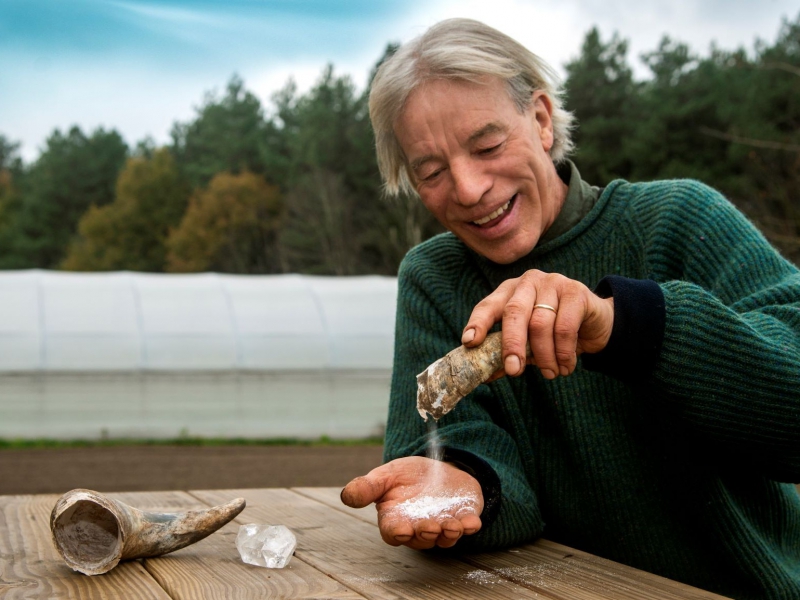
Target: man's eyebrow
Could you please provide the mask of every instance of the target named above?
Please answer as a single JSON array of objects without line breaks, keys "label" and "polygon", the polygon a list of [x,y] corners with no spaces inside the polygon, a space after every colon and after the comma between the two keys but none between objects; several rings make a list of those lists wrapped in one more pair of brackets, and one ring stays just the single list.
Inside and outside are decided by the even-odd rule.
[{"label": "man's eyebrow", "polygon": [[[496,133],[502,133],[507,131],[507,127],[497,123],[492,122],[485,125],[470,135],[468,139],[468,144],[472,145],[484,137]],[[412,161],[409,165],[412,172],[416,172],[419,168],[427,162],[438,159],[438,156],[434,154],[428,154],[423,156],[419,157]]]},{"label": "man's eyebrow", "polygon": [[471,145],[486,136],[492,134],[505,132],[507,128],[497,123],[488,123],[470,135],[468,141]]},{"label": "man's eyebrow", "polygon": [[429,161],[434,160],[437,158],[435,154],[429,154],[420,157],[416,159],[410,163],[410,167],[413,172],[415,172],[424,164]]}]

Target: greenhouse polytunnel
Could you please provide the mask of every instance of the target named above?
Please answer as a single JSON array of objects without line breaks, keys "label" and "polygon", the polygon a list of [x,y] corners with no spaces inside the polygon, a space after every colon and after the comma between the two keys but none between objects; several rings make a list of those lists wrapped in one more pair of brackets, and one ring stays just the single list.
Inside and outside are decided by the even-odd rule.
[{"label": "greenhouse polytunnel", "polygon": [[385,422],[393,349],[396,279],[388,277],[321,277],[294,275],[246,276],[209,273],[178,275],[121,272],[89,274],[33,270],[0,272],[0,438],[158,438],[182,436],[283,438],[358,437],[380,435]]}]

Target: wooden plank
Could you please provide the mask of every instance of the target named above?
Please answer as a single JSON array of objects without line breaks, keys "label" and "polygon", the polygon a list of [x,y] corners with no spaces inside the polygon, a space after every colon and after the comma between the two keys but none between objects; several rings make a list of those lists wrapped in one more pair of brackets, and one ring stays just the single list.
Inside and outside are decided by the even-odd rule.
[{"label": "wooden plank", "polygon": [[287,525],[299,539],[295,559],[308,563],[370,599],[430,599],[451,600],[459,598],[506,599],[551,598],[548,594],[534,591],[510,581],[497,577],[488,585],[475,576],[479,570],[455,558],[414,551],[404,547],[394,548],[384,543],[377,534],[375,526],[292,491],[283,489],[258,490],[192,492],[209,503],[217,503],[236,495],[243,495],[249,503],[243,520],[260,523]]},{"label": "wooden plank", "polygon": [[[261,568],[243,563],[235,546],[235,539],[241,522],[241,514],[239,521],[235,520],[205,539],[191,546],[163,556],[143,561],[144,567],[174,600],[206,598],[235,598],[239,600],[278,598],[324,598],[348,600],[363,600],[363,596],[359,595],[305,563],[294,561],[286,568],[281,570]],[[141,509],[171,512],[208,507],[208,503],[188,493],[164,492],[146,493],[109,494]],[[227,502],[243,494],[229,493],[215,505]]]},{"label": "wooden plank", "polygon": [[40,496],[0,496],[0,596],[5,600],[65,598],[98,599],[169,600],[169,597],[138,561],[125,562],[105,575],[90,577],[73,571],[66,565],[53,544],[49,527],[49,515],[59,495]]},{"label": "wooden plank", "polygon": [[302,495],[327,505],[335,509],[343,512],[368,523],[377,526],[377,512],[375,506],[371,505],[360,509],[350,507],[342,503],[340,498],[341,488],[335,487],[292,487],[291,490]]},{"label": "wooden plank", "polygon": [[554,598],[565,600],[722,600],[722,596],[561,545],[541,538],[534,543],[504,551],[464,556],[465,561],[476,567],[535,589],[545,591]]},{"label": "wooden plank", "polygon": [[[537,590],[546,590],[552,597],[576,600],[601,598],[611,600],[670,600],[679,599],[706,600],[723,599],[719,595],[583,552],[541,538],[534,543],[504,551],[466,556],[461,559],[485,572],[481,577],[488,583],[499,576]],[[343,505],[339,497],[340,488],[292,488],[296,492],[351,515],[365,522],[377,525],[374,508],[354,509]]]}]

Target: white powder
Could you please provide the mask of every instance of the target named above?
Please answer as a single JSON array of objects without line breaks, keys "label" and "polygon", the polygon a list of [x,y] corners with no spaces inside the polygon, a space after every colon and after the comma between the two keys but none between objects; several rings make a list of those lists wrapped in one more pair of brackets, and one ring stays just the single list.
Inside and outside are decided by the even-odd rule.
[{"label": "white powder", "polygon": [[[428,440],[426,455],[427,457],[436,461],[443,461],[443,449],[438,432],[438,426],[436,420],[430,419],[427,424],[428,434],[427,436]],[[430,475],[433,480],[429,483],[439,483],[435,480],[441,479],[441,465],[437,464],[432,470]]]},{"label": "white powder", "polygon": [[493,585],[503,583],[503,579],[495,574],[481,569],[477,569],[469,572],[462,576],[462,579],[481,585]]},{"label": "white powder", "polygon": [[401,511],[403,515],[412,520],[420,520],[430,518],[450,518],[455,517],[459,510],[463,508],[474,506],[474,498],[470,496],[422,496],[408,501],[406,501],[397,505],[397,510]]}]

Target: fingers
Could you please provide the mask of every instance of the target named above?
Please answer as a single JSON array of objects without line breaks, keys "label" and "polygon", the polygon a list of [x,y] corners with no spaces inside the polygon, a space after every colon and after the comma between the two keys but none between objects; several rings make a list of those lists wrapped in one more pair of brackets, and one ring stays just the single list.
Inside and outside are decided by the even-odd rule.
[{"label": "fingers", "polygon": [[526,363],[536,365],[546,379],[569,375],[576,369],[578,353],[588,351],[596,352],[604,347],[613,326],[613,305],[597,297],[582,283],[559,274],[530,270],[518,278],[507,280],[475,307],[462,336],[462,343],[473,348],[484,340],[487,332],[498,322],[502,323],[503,341],[503,368],[492,376],[491,381],[504,375],[517,376],[523,374]]},{"label": "fingers", "polygon": [[[525,368],[529,334],[529,327],[535,304],[538,300],[537,277],[523,276],[516,281],[513,292],[509,289],[506,293],[511,292],[504,306],[502,316],[502,329],[503,363],[506,374],[513,376],[521,375]],[[531,345],[531,350],[535,349]]]},{"label": "fingers", "polygon": [[415,538],[416,533],[413,524],[407,519],[403,518],[394,511],[385,511],[378,507],[378,522],[380,534],[384,542],[392,546],[407,545],[412,542]]},{"label": "fingers", "polygon": [[583,285],[557,275],[550,285],[539,292],[530,317],[528,332],[528,337],[534,359],[534,363],[546,379],[553,379],[559,375],[564,376],[571,374],[577,365],[577,353],[578,333],[586,313],[581,293]]},{"label": "fingers", "polygon": [[577,350],[580,326],[586,316],[582,298],[566,291],[559,300],[559,306],[554,326],[553,340],[554,344],[554,359],[558,369],[557,374],[565,377],[575,371],[577,364]]},{"label": "fingers", "polygon": [[528,285],[536,288],[535,299],[529,318],[527,335],[534,359],[534,363],[540,370],[544,378],[550,379],[571,374],[577,365],[577,352],[578,332],[586,314],[584,299],[584,295],[591,292],[581,283],[557,274],[548,274],[537,272],[530,275],[532,282]]},{"label": "fingers", "polygon": [[554,331],[560,305],[557,297],[552,292],[547,294],[541,294],[541,298],[537,296],[537,303],[533,307],[529,318],[527,336],[530,341],[530,346],[534,359],[534,363],[540,370],[545,379],[554,379],[561,371],[555,353],[555,346]]},{"label": "fingers", "polygon": [[440,524],[441,533],[438,537],[436,542],[439,547],[446,548],[454,546],[464,533],[464,528],[462,523],[456,519],[449,519]]},{"label": "fingers", "polygon": [[342,490],[340,494],[341,501],[346,505],[355,508],[362,508],[380,500],[386,494],[388,483],[388,478],[383,472],[383,467],[379,467],[374,469],[364,476],[357,477],[349,482]]},{"label": "fingers", "polygon": [[482,525],[481,520],[479,516],[475,514],[469,514],[459,518],[463,528],[463,535],[472,535],[476,533],[480,530]]},{"label": "fingers", "polygon": [[435,546],[442,533],[442,529],[441,525],[432,519],[425,519],[416,523],[414,527],[415,535],[413,539],[409,541],[406,545],[415,549],[426,549]]},{"label": "fingers", "polygon": [[379,527],[382,539],[388,544],[394,546],[404,545],[413,549],[427,549],[437,546],[443,548],[453,547],[464,535],[471,535],[480,530],[481,524],[479,517],[473,514],[468,515],[460,519],[456,518],[447,518],[441,522],[431,519],[424,519],[414,523],[395,517],[390,513],[379,516]]},{"label": "fingers", "polygon": [[473,310],[467,325],[464,329],[461,340],[466,347],[474,347],[483,342],[488,332],[503,315],[504,307],[513,294],[515,287],[512,279],[503,283],[491,294],[478,303]]}]

